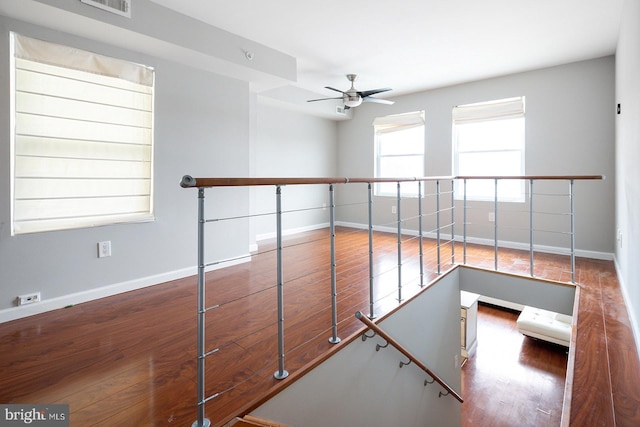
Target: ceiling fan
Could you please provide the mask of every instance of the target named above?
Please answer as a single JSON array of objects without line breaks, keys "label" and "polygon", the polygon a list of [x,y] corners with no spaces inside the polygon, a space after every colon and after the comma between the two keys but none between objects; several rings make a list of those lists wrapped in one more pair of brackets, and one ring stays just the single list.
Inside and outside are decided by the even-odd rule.
[{"label": "ceiling fan", "polygon": [[391,88],[383,88],[364,91],[359,91],[355,89],[354,82],[357,78],[357,74],[347,74],[346,77],[351,83],[351,88],[346,91],[342,91],[328,86],[324,88],[342,93],[342,97],[326,98],[308,100],[307,102],[311,102],[334,99],[342,99],[346,110],[350,108],[359,106],[363,102],[371,102],[390,105],[394,104],[394,101],[372,97],[372,95],[392,90]]}]

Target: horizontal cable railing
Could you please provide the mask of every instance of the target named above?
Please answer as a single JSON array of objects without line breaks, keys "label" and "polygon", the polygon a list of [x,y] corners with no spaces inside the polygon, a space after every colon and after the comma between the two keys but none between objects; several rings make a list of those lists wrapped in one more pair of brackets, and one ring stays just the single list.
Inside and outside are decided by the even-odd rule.
[{"label": "horizontal cable railing", "polygon": [[[467,264],[467,246],[470,240],[492,241],[494,248],[494,269],[499,270],[500,233],[522,232],[528,234],[530,258],[529,273],[534,276],[534,241],[542,232],[569,237],[568,251],[571,263],[571,282],[575,282],[574,181],[605,179],[598,175],[578,176],[534,176],[500,177],[458,176],[391,178],[194,178],[186,175],[180,183],[183,188],[198,188],[198,342],[197,371],[198,417],[192,426],[199,427],[210,425],[204,414],[205,404],[225,393],[245,387],[277,360],[278,368],[273,377],[284,380],[289,374],[285,368],[285,354],[301,348],[319,337],[330,335],[328,341],[333,344],[340,342],[339,332],[353,317],[354,312],[368,311],[368,315],[359,317],[362,323],[376,325],[369,320],[390,311],[407,298],[407,294],[418,292],[429,282],[459,262]],[[205,359],[218,357],[231,346],[231,333],[238,334],[234,340],[248,339],[254,333],[265,333],[272,328],[277,330],[277,348],[274,359],[266,360],[251,369],[253,374],[235,379],[235,386],[224,382],[218,391],[207,389],[205,383]],[[326,298],[319,303],[320,311],[327,315],[328,323],[289,343],[285,353],[284,284],[308,284],[317,282],[330,283]],[[235,221],[262,220],[275,217],[275,243],[250,254],[207,262],[205,258],[205,237],[225,232],[226,225]],[[205,190],[214,187],[275,187],[275,208],[261,213],[232,212],[215,218],[205,217]],[[265,312],[277,312],[275,326],[263,319],[260,325],[247,325],[216,337],[216,342],[207,342],[205,331],[205,313],[215,321],[219,313],[236,310],[243,298],[255,299],[265,306]],[[244,261],[258,264],[265,271],[250,279],[252,287],[245,294],[237,293],[242,287],[224,287],[224,294],[208,300],[205,293],[207,268]],[[519,223],[499,227],[500,202],[498,182],[504,180],[520,180],[529,184],[523,197],[529,210],[518,209]],[[318,233],[309,238],[284,237],[283,216],[318,214],[327,209],[329,218],[329,237]],[[298,185],[328,186],[328,203],[321,206],[283,206],[283,188]],[[376,224],[374,212],[374,183],[397,183],[397,194],[390,199],[395,201],[395,219],[381,218]],[[482,208],[475,208],[467,198],[466,184],[478,180],[493,181],[493,200],[485,201]],[[308,249],[317,257],[322,257],[327,261],[311,270],[288,265],[289,271],[284,269],[286,257],[291,251],[301,252]],[[367,224],[342,226],[338,232],[336,208],[348,210],[366,210]],[[336,185],[366,185],[365,197],[350,198],[345,204],[337,205],[335,199]],[[479,225],[467,216],[486,209],[487,203],[493,206],[493,220],[490,233],[476,230],[469,232],[468,228]],[[360,246],[348,259],[337,262],[341,239],[357,241]],[[547,230],[536,223],[543,215],[569,219],[569,224],[561,223],[560,230]],[[540,181],[569,182],[569,188],[558,193],[546,189],[536,193]],[[550,210],[540,199],[546,198],[568,199],[567,207],[556,211]],[[462,236],[456,235],[456,215],[462,204]],[[367,305],[352,296],[362,288],[368,288]],[[425,371],[461,402],[462,398],[430,371]],[[402,190],[403,185],[418,186],[413,197],[405,196]],[[288,323],[303,318],[303,310],[287,314]],[[456,259],[456,243],[461,241],[463,249],[461,260]],[[462,197],[456,198],[456,183],[462,183]],[[395,235],[395,239],[380,238],[380,233]],[[213,232],[205,233],[205,227],[214,227]],[[219,198],[228,197],[225,193],[214,195]],[[388,263],[390,253],[396,259]],[[528,226],[522,226],[521,222],[529,220]]]},{"label": "horizontal cable railing", "polygon": [[408,364],[412,362],[426,373],[446,390],[448,393],[440,393],[441,397],[449,394],[461,403],[463,403],[463,398],[454,390],[440,377],[430,369],[408,350],[385,332],[377,325],[359,311],[355,313],[355,317],[363,323],[370,329],[408,358],[410,362],[405,363],[401,362],[404,365]]}]

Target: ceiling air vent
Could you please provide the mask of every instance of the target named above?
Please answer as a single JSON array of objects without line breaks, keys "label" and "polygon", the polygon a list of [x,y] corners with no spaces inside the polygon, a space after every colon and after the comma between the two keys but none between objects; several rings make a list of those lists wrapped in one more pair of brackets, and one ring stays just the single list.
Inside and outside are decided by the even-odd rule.
[{"label": "ceiling air vent", "polygon": [[346,115],[346,111],[344,107],[339,105],[337,106],[336,107],[336,113],[339,115]]},{"label": "ceiling air vent", "polygon": [[130,4],[131,0],[80,0],[82,3],[97,7],[104,10],[129,18],[131,17],[131,13]]}]

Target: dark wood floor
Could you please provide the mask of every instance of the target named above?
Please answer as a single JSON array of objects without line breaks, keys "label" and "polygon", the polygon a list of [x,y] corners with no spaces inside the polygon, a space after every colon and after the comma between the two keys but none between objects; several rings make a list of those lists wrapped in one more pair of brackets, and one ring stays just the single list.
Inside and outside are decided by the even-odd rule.
[{"label": "dark wood floor", "polygon": [[526,427],[549,426],[559,426],[561,421],[568,348],[525,337],[518,332],[516,322],[519,313],[487,305],[480,304],[478,315],[478,345],[476,353],[464,364],[462,371],[462,393],[467,399],[462,406],[462,426]]},{"label": "dark wood floor", "polygon": [[[0,325],[0,403],[70,403],[72,426],[189,426],[195,420],[196,336],[196,291],[194,278],[187,278],[7,323]],[[220,394],[206,404],[206,413],[214,425],[222,425],[233,415],[249,408],[258,397],[283,385],[272,377],[277,369],[275,283],[275,253],[263,245],[250,262],[215,271],[207,276],[207,306],[221,306],[207,313],[207,350],[220,349],[207,359],[206,395]],[[573,379],[571,419],[572,426],[640,426],[640,370],[629,323],[612,262],[578,259],[577,278],[582,287]],[[285,366],[292,378],[320,356],[339,347],[329,343],[331,311],[329,284],[329,244],[326,229],[285,240]],[[363,328],[352,314],[358,310],[368,313],[368,261],[367,233],[340,229],[337,242],[339,330],[342,341]],[[398,306],[396,235],[375,234],[376,315],[383,314]],[[416,239],[408,238],[403,242],[403,299],[419,292]],[[536,254],[536,275],[556,280],[570,280],[568,257]],[[517,273],[527,273],[529,253],[501,249],[498,268]],[[493,248],[469,245],[468,264],[493,268]],[[425,242],[425,282],[437,276],[436,250],[431,242]],[[452,266],[451,254],[442,248],[441,272]],[[486,406],[479,396],[465,396],[468,405]],[[484,418],[480,425],[498,425],[503,421]],[[462,261],[458,245],[455,261]]]}]

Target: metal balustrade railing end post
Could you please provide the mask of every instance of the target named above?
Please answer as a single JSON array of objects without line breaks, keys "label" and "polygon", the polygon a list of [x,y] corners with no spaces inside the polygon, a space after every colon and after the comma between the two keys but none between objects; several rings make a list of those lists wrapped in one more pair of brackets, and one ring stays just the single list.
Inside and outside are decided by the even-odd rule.
[{"label": "metal balustrade railing end post", "polygon": [[329,184],[330,212],[330,240],[331,274],[331,289],[332,311],[332,336],[328,341],[333,344],[338,344],[341,340],[337,335],[337,283],[335,237],[336,237],[335,230],[335,207],[334,186]]},{"label": "metal balustrade railing end post", "polygon": [[205,418],[205,247],[204,242],[205,214],[205,188],[198,188],[198,228],[197,235],[198,241],[197,268],[198,272],[197,287],[197,383],[197,420],[193,422],[192,427],[209,427],[211,424],[209,419]]},{"label": "metal balustrade railing end post", "polygon": [[277,284],[277,300],[278,332],[278,370],[274,374],[274,378],[279,380],[286,378],[289,374],[284,367],[284,305],[283,282],[283,269],[282,246],[282,214],[281,185],[276,185],[276,232]]}]

